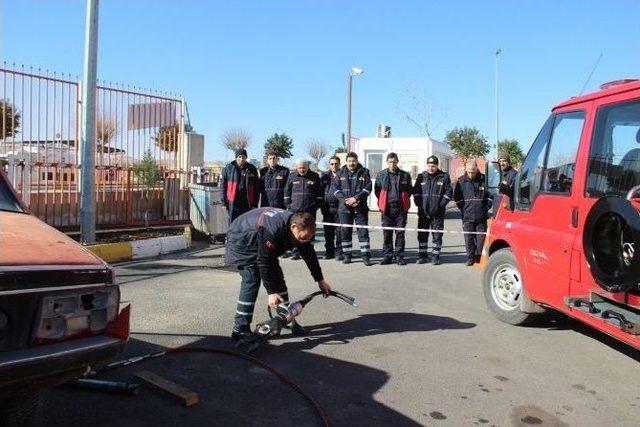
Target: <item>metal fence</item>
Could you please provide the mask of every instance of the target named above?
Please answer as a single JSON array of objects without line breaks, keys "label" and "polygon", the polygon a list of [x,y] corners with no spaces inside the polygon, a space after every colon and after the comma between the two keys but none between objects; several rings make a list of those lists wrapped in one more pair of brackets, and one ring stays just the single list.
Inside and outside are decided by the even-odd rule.
[{"label": "metal fence", "polygon": [[[186,140],[184,130],[184,102],[180,97],[103,83],[97,88],[96,153],[95,171],[97,227],[121,227],[141,225],[164,225],[189,221],[189,199],[187,185],[191,180],[186,151]],[[65,75],[9,66],[0,69],[0,159],[15,187],[33,213],[51,225],[63,229],[77,229],[79,225],[81,162],[80,148],[82,83]]]}]

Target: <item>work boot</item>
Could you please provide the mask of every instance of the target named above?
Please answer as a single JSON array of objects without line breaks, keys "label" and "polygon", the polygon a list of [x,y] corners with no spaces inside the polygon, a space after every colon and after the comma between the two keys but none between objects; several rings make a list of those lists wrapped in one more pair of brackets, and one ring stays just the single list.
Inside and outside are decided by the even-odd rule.
[{"label": "work boot", "polygon": [[469,258],[466,263],[466,266],[473,266],[475,262],[475,259],[473,258]]},{"label": "work boot", "polygon": [[441,263],[440,256],[441,255],[437,254],[432,257],[433,266],[434,265],[440,265]]},{"label": "work boot", "polygon": [[335,253],[333,252],[327,251],[324,256],[324,259],[328,259],[326,260],[333,259],[335,257]]},{"label": "work boot", "polygon": [[352,262],[352,258],[351,255],[345,255],[343,260],[343,264],[350,264]]},{"label": "work boot", "polygon": [[398,256],[396,261],[397,265],[402,266],[406,265],[407,263],[404,258],[405,257],[399,256]]},{"label": "work boot", "polygon": [[428,255],[424,255],[426,256],[420,256],[417,262],[417,264],[425,264],[430,262],[431,261],[431,257]]},{"label": "work boot", "polygon": [[384,257],[382,261],[379,263],[382,265],[387,265],[392,264],[393,260],[391,257]]},{"label": "work boot", "polygon": [[251,335],[252,333],[249,326],[247,325],[242,327],[238,330],[234,329],[231,335],[232,341],[237,342]]},{"label": "work boot", "polygon": [[335,255],[335,259],[339,261],[345,260],[344,259],[344,257],[342,253],[338,253]]},{"label": "work boot", "polygon": [[370,256],[363,256],[363,263],[365,266],[369,266],[373,265],[373,264],[370,259]]}]

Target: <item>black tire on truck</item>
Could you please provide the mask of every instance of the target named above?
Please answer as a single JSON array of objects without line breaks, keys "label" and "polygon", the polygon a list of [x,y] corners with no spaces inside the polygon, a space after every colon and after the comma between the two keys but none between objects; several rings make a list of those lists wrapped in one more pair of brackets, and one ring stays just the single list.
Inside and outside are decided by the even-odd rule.
[{"label": "black tire on truck", "polygon": [[13,390],[8,394],[0,398],[0,427],[37,426],[41,425],[41,409],[40,388],[19,388]]},{"label": "black tire on truck", "polygon": [[534,319],[538,313],[526,313],[521,310],[521,300],[525,297],[523,280],[516,261],[516,260],[510,248],[504,248],[497,251],[490,256],[483,275],[483,293],[487,305],[496,318],[504,322],[513,325],[522,325]]}]

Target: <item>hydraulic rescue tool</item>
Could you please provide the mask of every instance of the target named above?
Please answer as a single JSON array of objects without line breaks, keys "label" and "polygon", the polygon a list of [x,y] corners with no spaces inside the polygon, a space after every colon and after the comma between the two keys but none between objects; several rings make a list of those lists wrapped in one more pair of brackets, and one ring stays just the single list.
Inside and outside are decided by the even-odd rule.
[{"label": "hydraulic rescue tool", "polygon": [[270,319],[257,324],[255,330],[251,334],[237,342],[235,346],[248,354],[252,353],[261,345],[270,339],[279,336],[282,329],[301,313],[304,307],[314,298],[319,295],[332,296],[338,298],[355,307],[355,298],[346,295],[339,292],[332,291],[325,295],[322,291],[317,291],[308,295],[297,301],[281,303],[276,307],[275,314],[268,308]]}]

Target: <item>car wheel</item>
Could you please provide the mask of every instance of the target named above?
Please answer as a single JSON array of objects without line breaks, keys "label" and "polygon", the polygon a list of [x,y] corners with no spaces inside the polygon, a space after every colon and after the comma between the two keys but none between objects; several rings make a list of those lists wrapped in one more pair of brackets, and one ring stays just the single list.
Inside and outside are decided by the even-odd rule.
[{"label": "car wheel", "polygon": [[515,258],[511,250],[506,247],[497,251],[490,256],[483,277],[483,291],[486,303],[494,315],[500,320],[506,323],[514,325],[521,325],[533,319],[537,314],[523,312],[520,308],[521,300],[525,297],[522,276],[517,265]]},{"label": "car wheel", "polygon": [[0,398],[0,417],[1,425],[6,426],[36,426],[41,425],[41,413],[40,390],[37,388],[20,388],[14,390],[6,397]]}]

